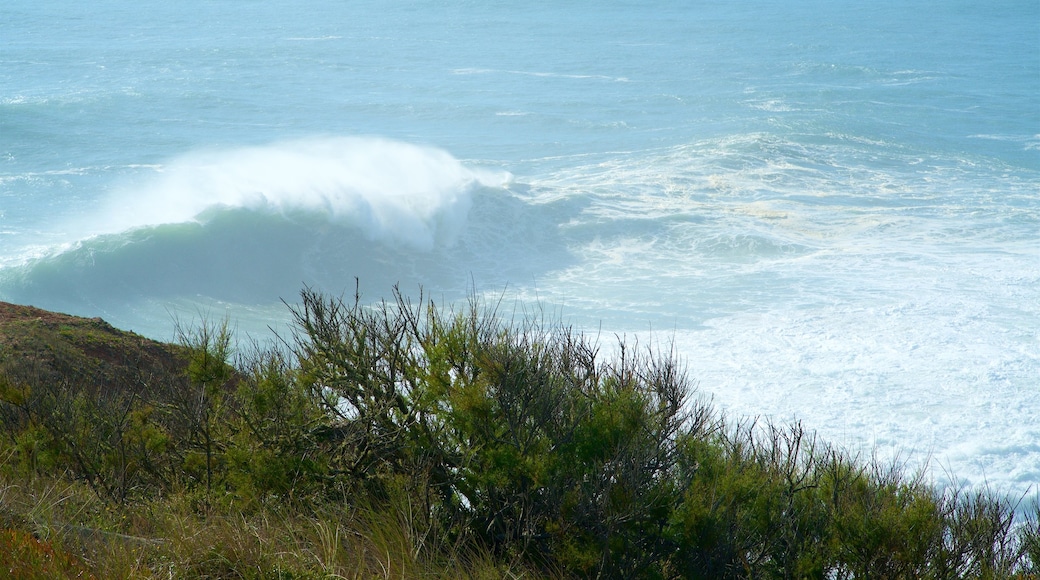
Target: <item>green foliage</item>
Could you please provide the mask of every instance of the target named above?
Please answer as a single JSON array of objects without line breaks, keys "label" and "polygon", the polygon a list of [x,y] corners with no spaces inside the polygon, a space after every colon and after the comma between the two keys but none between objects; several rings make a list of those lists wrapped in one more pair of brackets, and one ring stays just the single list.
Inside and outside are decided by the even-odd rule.
[{"label": "green foliage", "polygon": [[[178,328],[179,345],[163,347],[172,359],[148,362],[157,349],[96,322],[63,321],[47,333],[23,326],[18,356],[0,352],[0,414],[8,459],[1,473],[39,478],[72,476],[106,505],[132,512],[143,504],[179,514],[164,524],[169,543],[115,534],[151,554],[98,575],[133,576],[145,568],[153,575],[277,578],[402,576],[458,576],[462,568],[481,578],[533,572],[541,576],[616,578],[1000,578],[1037,573],[1040,562],[1040,506],[1016,524],[1014,503],[988,492],[937,488],[897,467],[867,462],[820,442],[800,425],[781,426],[755,421],[729,422],[697,395],[675,355],[619,341],[602,357],[599,344],[555,321],[532,317],[504,321],[496,307],[474,299],[459,310],[442,309],[420,296],[415,304],[399,293],[375,306],[334,298],[306,289],[294,308],[295,332],[277,348],[254,348],[236,356],[229,321]],[[83,348],[112,358],[132,340],[139,354],[114,367],[82,356]],[[161,511],[137,519],[151,522],[171,515]]]},{"label": "green foliage", "polygon": [[186,375],[188,380],[185,388],[175,395],[173,409],[180,423],[186,427],[183,433],[189,451],[184,455],[183,472],[190,478],[199,482],[204,482],[207,492],[212,491],[216,472],[225,459],[224,454],[226,447],[223,417],[235,372],[230,363],[233,350],[231,345],[232,335],[229,320],[225,318],[219,325],[211,324],[204,319],[201,324],[188,328],[178,327],[177,332],[180,344],[184,347],[187,357]]},{"label": "green foliage", "polygon": [[415,384],[413,353],[407,317],[395,315],[386,307],[374,310],[364,308],[357,297],[353,304],[325,298],[309,291],[304,291],[302,307],[293,310],[299,329],[295,346],[301,384],[328,418],[327,428],[318,434],[335,452],[331,457],[333,471],[350,480],[366,484],[375,482],[382,474],[399,472],[408,461],[407,435],[416,422],[415,411],[409,402],[419,385]]},{"label": "green foliage", "polygon": [[690,390],[684,375],[672,361],[633,353],[622,344],[620,358],[610,365],[598,362],[596,347],[567,328],[528,319],[514,326],[501,326],[494,311],[473,301],[466,313],[440,312],[431,304],[412,305],[401,296],[368,310],[356,298],[352,304],[304,291],[301,309],[294,311],[303,334],[296,342],[302,376],[333,421],[329,428],[337,437],[336,465],[353,481],[379,483],[398,474],[413,477],[431,487],[428,509],[438,513],[445,533],[462,541],[474,541],[501,557],[575,569],[585,574],[627,576],[662,564],[659,557],[668,546],[662,533],[676,495],[670,473],[677,459],[675,444],[680,431],[689,427],[687,401]]},{"label": "green foliage", "polygon": [[283,352],[255,347],[252,356],[240,361],[244,377],[235,394],[238,412],[234,438],[228,450],[230,461],[229,478],[236,493],[246,499],[263,501],[270,497],[278,498],[307,496],[318,491],[328,475],[329,456],[320,445],[319,434],[327,429],[328,421],[315,400],[297,379],[298,373],[289,364]]}]

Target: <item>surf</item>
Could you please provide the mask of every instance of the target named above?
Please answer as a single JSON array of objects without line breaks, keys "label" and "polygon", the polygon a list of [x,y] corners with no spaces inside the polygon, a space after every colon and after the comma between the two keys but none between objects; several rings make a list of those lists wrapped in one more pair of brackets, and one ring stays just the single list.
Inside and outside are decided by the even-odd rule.
[{"label": "surf", "polygon": [[123,186],[114,192],[90,221],[104,223],[102,233],[114,233],[139,227],[195,221],[204,223],[212,212],[228,209],[240,209],[288,217],[302,215],[319,216],[330,223],[357,227],[367,238],[428,251],[438,244],[451,244],[468,215],[473,187],[502,185],[510,180],[508,174],[468,167],[442,149],[373,137],[317,137],[227,150],[200,150],[178,157],[159,169],[158,174],[133,187]]}]

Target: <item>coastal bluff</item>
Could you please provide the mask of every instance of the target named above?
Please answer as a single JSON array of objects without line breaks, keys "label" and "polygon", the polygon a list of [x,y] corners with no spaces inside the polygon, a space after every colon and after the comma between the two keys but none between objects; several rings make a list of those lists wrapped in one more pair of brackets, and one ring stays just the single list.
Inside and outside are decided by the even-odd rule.
[{"label": "coastal bluff", "polygon": [[66,381],[74,377],[79,384],[90,384],[103,389],[144,382],[159,378],[182,375],[187,361],[182,347],[149,339],[131,332],[119,330],[100,318],[87,318],[49,311],[31,306],[0,302],[0,374],[13,378]]}]

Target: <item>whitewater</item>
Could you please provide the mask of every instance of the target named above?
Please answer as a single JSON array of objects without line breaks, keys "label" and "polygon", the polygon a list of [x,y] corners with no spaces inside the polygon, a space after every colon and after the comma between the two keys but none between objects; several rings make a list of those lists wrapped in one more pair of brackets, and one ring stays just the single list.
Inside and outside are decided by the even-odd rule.
[{"label": "whitewater", "polygon": [[94,318],[159,339],[172,338],[174,318],[229,316],[242,333],[262,338],[287,327],[289,303],[304,285],[379,301],[393,286],[449,304],[475,292],[511,308],[543,310],[610,343],[618,337],[676,351],[705,396],[731,415],[802,424],[859,454],[929,466],[934,480],[955,485],[986,485],[1016,498],[1040,488],[1040,55],[1038,2],[843,2],[754,0],[733,5],[674,1],[574,3],[308,1],[136,3],[8,0],[0,8],[0,299]]}]

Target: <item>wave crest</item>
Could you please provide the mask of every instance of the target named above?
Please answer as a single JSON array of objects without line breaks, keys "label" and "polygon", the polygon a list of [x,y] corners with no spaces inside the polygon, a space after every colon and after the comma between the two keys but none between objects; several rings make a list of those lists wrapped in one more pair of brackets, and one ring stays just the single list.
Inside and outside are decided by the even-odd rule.
[{"label": "wave crest", "polygon": [[427,251],[440,244],[451,244],[461,231],[471,205],[471,191],[478,186],[498,186],[509,180],[509,174],[468,168],[444,150],[378,138],[323,137],[221,151],[197,151],[181,157],[161,167],[157,175],[134,187],[124,187],[115,191],[101,213],[102,231],[94,233],[115,233],[148,226],[196,221],[206,222],[213,213],[230,208],[281,214],[288,217],[298,214],[319,215],[336,224],[356,227],[369,239]]}]

